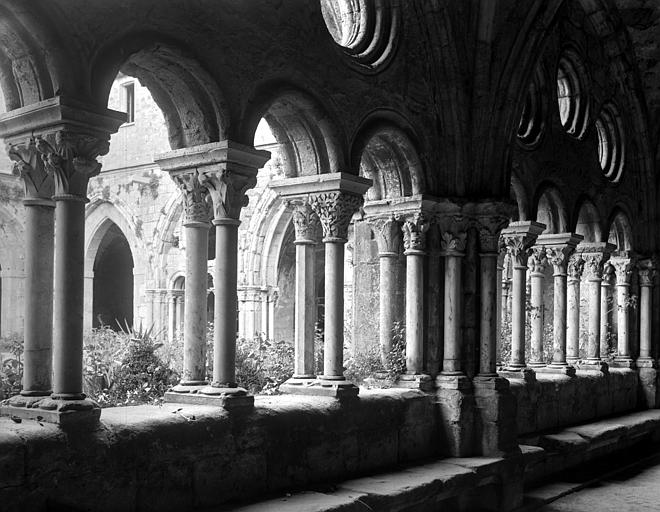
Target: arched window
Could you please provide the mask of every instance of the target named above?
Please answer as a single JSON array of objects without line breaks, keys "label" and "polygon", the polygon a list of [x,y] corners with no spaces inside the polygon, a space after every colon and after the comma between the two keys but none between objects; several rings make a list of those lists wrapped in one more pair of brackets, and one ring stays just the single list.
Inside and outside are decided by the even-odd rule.
[{"label": "arched window", "polygon": [[546,104],[544,92],[545,86],[542,72],[539,66],[534,74],[525,98],[517,133],[518,138],[521,143],[526,146],[531,147],[535,146],[540,140],[544,130],[546,114]]},{"label": "arched window", "polygon": [[577,54],[571,50],[566,50],[559,61],[557,72],[557,98],[560,120],[567,133],[577,138],[583,137],[587,124],[589,111],[589,99],[586,93],[588,89],[585,70]]}]

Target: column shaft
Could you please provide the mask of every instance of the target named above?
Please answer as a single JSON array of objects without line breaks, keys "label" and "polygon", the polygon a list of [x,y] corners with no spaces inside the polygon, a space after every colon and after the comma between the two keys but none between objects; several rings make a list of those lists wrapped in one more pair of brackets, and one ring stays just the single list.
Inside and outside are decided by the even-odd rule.
[{"label": "column shaft", "polygon": [[83,328],[84,286],[84,243],[85,205],[84,199],[76,196],[62,195],[56,197],[56,215],[55,236],[57,241],[55,259],[53,330],[53,398],[80,399],[84,397],[82,392]]},{"label": "column shaft", "polygon": [[176,297],[171,293],[168,297],[168,304],[169,308],[168,319],[168,339],[170,342],[174,340],[175,336],[176,328]]},{"label": "column shaft", "polygon": [[31,396],[50,395],[52,386],[52,338],[53,300],[54,206],[47,201],[37,200],[40,204],[28,199],[25,203],[25,230],[26,244],[25,267],[28,271],[25,276],[24,350],[24,370],[22,395]]},{"label": "column shaft", "polygon": [[181,385],[206,385],[206,340],[207,318],[207,292],[208,224],[192,223],[185,226],[186,234],[186,275],[184,331],[184,353],[183,374]]},{"label": "column shaft", "polygon": [[525,313],[526,291],[526,266],[514,265],[513,271],[512,288],[512,300],[511,353],[511,360],[509,366],[512,368],[526,368],[525,349]]},{"label": "column shaft", "polygon": [[579,352],[580,313],[580,278],[570,278],[568,281],[567,302],[568,300],[567,329],[566,335],[567,337],[567,361],[570,363],[579,361],[580,357]]},{"label": "column shaft", "polygon": [[501,271],[498,267],[497,262],[498,255],[494,253],[484,253],[480,254],[481,261],[481,309],[480,330],[481,334],[480,357],[480,376],[495,376],[496,372],[498,329],[501,301],[501,296],[498,285],[501,281]]},{"label": "column shaft", "polygon": [[604,276],[601,285],[600,321],[600,355],[602,360],[607,360],[609,347],[608,344],[608,338],[610,326],[609,315],[609,309],[611,293],[611,285]]},{"label": "column shaft", "polygon": [[[406,251],[406,369],[406,373],[411,375],[423,373],[423,292],[424,286],[423,275],[424,253],[419,251]],[[391,297],[386,300],[391,301]]]},{"label": "column shaft", "polygon": [[553,274],[554,282],[554,295],[553,300],[554,304],[553,319],[553,354],[552,365],[559,366],[566,366],[567,346],[567,278],[566,274],[561,272]]},{"label": "column shaft", "polygon": [[589,285],[589,314],[588,329],[587,362],[595,362],[600,361],[600,316],[601,306],[600,301],[601,283],[601,279],[597,278],[588,279]]},{"label": "column shaft", "polygon": [[534,366],[538,367],[545,366],[543,343],[544,319],[543,288],[544,278],[544,274],[540,272],[533,272],[531,275],[531,295],[530,299],[531,307],[531,355],[530,366]]},{"label": "column shaft", "polygon": [[343,339],[344,317],[343,291],[344,271],[344,246],[345,240],[330,239],[324,240],[325,248],[325,319],[324,324],[325,328],[324,351],[324,375],[320,378],[332,380],[344,380],[343,369]]},{"label": "column shaft", "polygon": [[652,359],[652,346],[651,339],[652,329],[651,322],[652,318],[651,301],[652,286],[642,284],[640,291],[640,353],[639,355],[640,359]]},{"label": "column shaft", "polygon": [[237,326],[236,322],[237,308],[237,275],[238,227],[240,221],[229,219],[213,220],[216,232],[216,246],[215,273],[214,278],[215,290],[214,329],[214,354],[213,387],[236,387],[235,367],[236,351],[236,338]]},{"label": "column shaft", "polygon": [[626,359],[630,358],[630,350],[629,335],[628,320],[629,284],[617,284],[617,330],[618,352],[618,356]]},{"label": "column shaft", "polygon": [[296,279],[295,302],[295,323],[294,327],[295,345],[294,378],[313,378],[315,373],[314,364],[314,335],[316,316],[315,263],[315,244],[307,242],[294,242],[296,246]]},{"label": "column shaft", "polygon": [[461,283],[461,256],[454,254],[448,253],[445,258],[444,329],[444,341],[443,374],[461,374],[462,317],[461,316],[461,296],[462,292]]}]

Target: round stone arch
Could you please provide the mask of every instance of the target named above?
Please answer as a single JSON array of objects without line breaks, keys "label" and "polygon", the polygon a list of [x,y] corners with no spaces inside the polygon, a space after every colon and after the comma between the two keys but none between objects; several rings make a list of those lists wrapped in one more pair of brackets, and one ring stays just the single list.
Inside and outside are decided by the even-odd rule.
[{"label": "round stone arch", "polygon": [[189,51],[178,43],[153,34],[135,34],[116,41],[112,41],[98,53],[92,64],[92,93],[99,103],[106,104],[112,84],[119,71],[136,78],[150,91],[156,103],[162,111],[167,125],[170,145],[173,150],[227,139],[227,126],[231,124],[229,110],[218,85],[211,76]]},{"label": "round stone arch", "polygon": [[537,189],[535,196],[532,216],[536,221],[546,225],[545,233],[563,233],[568,231],[568,214],[565,203],[559,190],[554,184],[547,182],[543,182]]},{"label": "round stone arch", "polygon": [[525,221],[531,219],[529,201],[524,185],[515,171],[511,173],[510,198],[513,200],[517,207],[513,214],[512,221]]},{"label": "round stone arch", "polygon": [[373,180],[373,185],[367,193],[367,200],[375,200],[416,195],[426,192],[426,173],[419,155],[417,137],[408,123],[397,114],[392,112],[382,113],[377,112],[371,114],[361,125],[353,139],[351,147],[351,167],[359,169],[360,175]]},{"label": "round stone arch", "polygon": [[346,155],[345,138],[339,128],[336,119],[325,104],[304,89],[288,83],[267,82],[259,85],[247,103],[239,131],[239,139],[252,144],[259,121],[265,119],[281,149],[280,153],[285,177],[292,177],[340,172],[346,172],[357,174],[357,170],[349,167]]},{"label": "round stone arch", "polygon": [[93,326],[93,304],[94,264],[103,240],[109,229],[115,225],[127,241],[133,261],[133,318],[135,322],[144,317],[144,305],[146,270],[148,263],[144,258],[149,258],[145,245],[137,237],[137,226],[131,220],[126,208],[109,202],[102,199],[96,198],[89,205],[86,212],[85,245],[85,291],[84,326],[86,330]]},{"label": "round stone arch", "polygon": [[155,288],[165,287],[167,282],[167,276],[163,274],[163,269],[168,268],[168,259],[170,251],[174,248],[179,246],[179,241],[175,236],[175,231],[181,220],[183,213],[183,200],[180,192],[172,195],[160,212],[167,212],[161,213],[156,226],[153,238],[154,242],[152,251],[153,263],[149,270],[147,278],[148,287]]},{"label": "round stone arch", "polygon": [[576,204],[574,218],[575,226],[573,230],[574,232],[583,236],[585,242],[599,242],[603,241],[602,216],[592,200],[586,196],[582,196]]}]

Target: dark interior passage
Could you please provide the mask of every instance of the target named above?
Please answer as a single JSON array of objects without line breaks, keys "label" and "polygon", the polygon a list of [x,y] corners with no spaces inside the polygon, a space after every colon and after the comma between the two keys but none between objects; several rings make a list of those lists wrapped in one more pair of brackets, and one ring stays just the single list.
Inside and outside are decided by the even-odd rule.
[{"label": "dark interior passage", "polygon": [[93,301],[93,327],[107,325],[115,330],[119,330],[120,325],[125,329],[125,325],[132,326],[133,322],[133,259],[129,245],[124,235],[116,225],[112,224],[108,229],[101,242],[94,264]]}]

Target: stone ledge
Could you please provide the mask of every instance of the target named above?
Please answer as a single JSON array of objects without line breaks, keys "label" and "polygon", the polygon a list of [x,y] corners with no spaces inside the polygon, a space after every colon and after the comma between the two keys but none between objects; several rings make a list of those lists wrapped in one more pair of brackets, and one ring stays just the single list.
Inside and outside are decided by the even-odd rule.
[{"label": "stone ledge", "polygon": [[632,413],[618,417],[567,428],[553,433],[525,436],[520,439],[525,469],[525,483],[536,482],[551,475],[608,454],[625,449],[645,439],[656,441],[660,440],[660,410],[655,409]]}]

